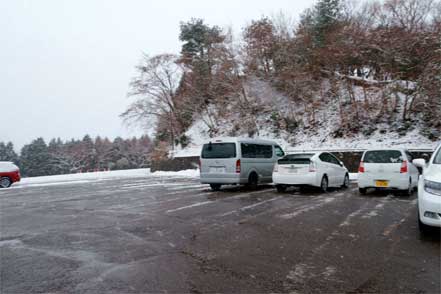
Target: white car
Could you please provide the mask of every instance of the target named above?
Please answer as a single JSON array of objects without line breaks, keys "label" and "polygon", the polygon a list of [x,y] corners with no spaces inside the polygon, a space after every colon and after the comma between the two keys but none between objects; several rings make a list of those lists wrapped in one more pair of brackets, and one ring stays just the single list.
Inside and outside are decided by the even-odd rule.
[{"label": "white car", "polygon": [[424,159],[416,159],[412,162],[416,165],[423,168],[423,173],[420,177],[418,191],[418,214],[419,228],[423,233],[428,230],[428,226],[441,227],[441,143],[435,151],[427,165]]},{"label": "white car", "polygon": [[358,175],[358,184],[360,194],[366,194],[368,188],[383,189],[399,190],[406,195],[411,195],[414,189],[417,187],[418,183],[419,172],[416,166],[412,162],[412,156],[409,151],[402,149],[382,149],[378,150],[368,150],[364,152],[359,166]]},{"label": "white car", "polygon": [[309,152],[307,153],[300,153],[290,154],[278,160],[277,164],[275,165],[272,177],[278,192],[283,192],[290,186],[309,186],[318,187],[324,192],[328,191],[328,187],[349,187],[349,174],[347,169],[342,162],[329,152]]}]

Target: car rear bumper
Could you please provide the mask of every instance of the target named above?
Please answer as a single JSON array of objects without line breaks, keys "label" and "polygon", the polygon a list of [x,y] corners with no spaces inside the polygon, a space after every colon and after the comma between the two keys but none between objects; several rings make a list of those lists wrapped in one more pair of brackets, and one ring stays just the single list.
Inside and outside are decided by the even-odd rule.
[{"label": "car rear bumper", "polygon": [[[392,189],[407,190],[409,186],[409,174],[400,174],[386,175],[376,174],[358,173],[358,184],[359,188],[371,188]],[[377,187],[376,182],[377,180],[384,181],[388,181],[388,187]]]},{"label": "car rear bumper", "polygon": [[418,206],[420,218],[421,222],[425,224],[430,226],[441,227],[441,196],[431,194],[425,191],[424,192],[424,187],[420,184],[419,188],[418,197]]},{"label": "car rear bumper", "polygon": [[273,181],[275,184],[292,185],[303,185],[316,186],[320,186],[320,180],[318,180],[317,173],[313,172],[309,172],[304,174],[281,174],[277,172],[273,172]]}]

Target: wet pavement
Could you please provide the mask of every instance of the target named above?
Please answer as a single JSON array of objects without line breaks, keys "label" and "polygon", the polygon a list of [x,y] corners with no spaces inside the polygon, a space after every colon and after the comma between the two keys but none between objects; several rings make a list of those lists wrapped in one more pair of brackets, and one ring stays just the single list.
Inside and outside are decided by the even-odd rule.
[{"label": "wet pavement", "polygon": [[440,293],[440,231],[435,229],[429,236],[420,236],[417,225],[416,195],[406,197],[385,193],[360,196],[354,183],[349,189],[334,190],[325,194],[314,191],[289,191],[279,195],[272,186],[263,186],[254,191],[232,186],[215,193],[192,179],[165,177],[153,177],[46,185],[39,185],[0,190],[0,293],[33,293],[40,292],[63,293],[160,293],[207,293],[211,292],[260,293],[348,292],[353,293],[379,292],[396,293]]}]

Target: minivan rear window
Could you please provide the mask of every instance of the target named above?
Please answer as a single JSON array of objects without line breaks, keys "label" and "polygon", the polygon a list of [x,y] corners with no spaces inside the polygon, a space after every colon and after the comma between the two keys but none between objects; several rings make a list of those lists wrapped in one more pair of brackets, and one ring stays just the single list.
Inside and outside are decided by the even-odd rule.
[{"label": "minivan rear window", "polygon": [[236,147],[235,143],[211,143],[207,144],[204,144],[203,147],[201,157],[206,159],[223,158],[235,158],[236,156]]},{"label": "minivan rear window", "polygon": [[281,159],[278,160],[278,164],[310,164],[310,161],[311,157],[315,154],[290,154],[292,155],[287,155]]},{"label": "minivan rear window", "polygon": [[403,162],[403,157],[401,151],[395,150],[377,150],[375,151],[368,151],[366,152],[364,157],[363,162],[368,163],[399,163]]}]

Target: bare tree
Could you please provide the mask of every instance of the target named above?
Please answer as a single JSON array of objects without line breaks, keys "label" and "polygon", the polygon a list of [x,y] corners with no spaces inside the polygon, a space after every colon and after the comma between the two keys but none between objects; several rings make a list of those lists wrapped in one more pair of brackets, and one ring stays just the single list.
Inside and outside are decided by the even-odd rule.
[{"label": "bare tree", "polygon": [[164,118],[168,123],[171,140],[171,146],[174,146],[174,139],[179,130],[178,113],[176,106],[176,92],[180,84],[183,73],[182,67],[177,63],[178,57],[172,54],[162,54],[151,57],[145,55],[140,65],[136,67],[138,75],[130,82],[130,90],[128,95],[136,99],[121,116],[126,123],[139,123],[150,129],[154,129],[160,118]]}]

